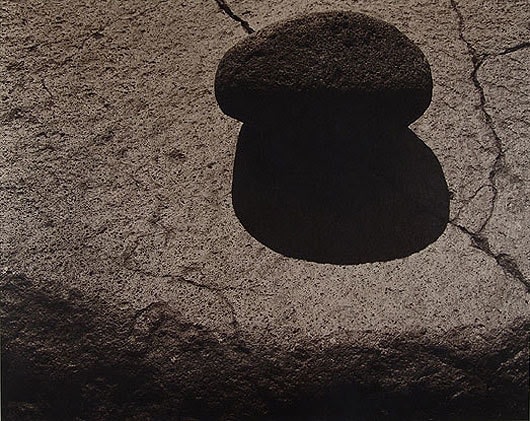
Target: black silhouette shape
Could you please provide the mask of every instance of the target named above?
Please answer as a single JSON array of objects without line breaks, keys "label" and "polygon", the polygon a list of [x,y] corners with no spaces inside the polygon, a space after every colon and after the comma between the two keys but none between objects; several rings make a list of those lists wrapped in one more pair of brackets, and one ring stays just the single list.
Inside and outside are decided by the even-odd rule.
[{"label": "black silhouette shape", "polygon": [[[243,125],[240,134],[235,159],[232,192],[233,207],[239,220],[251,235],[270,248],[287,256],[318,262],[341,264],[353,264],[389,260],[407,256],[422,249],[437,239],[443,232],[448,221],[449,200],[447,187],[440,164],[430,149],[407,128],[392,133],[386,132],[350,133],[359,140],[354,146],[348,137],[328,143],[331,134],[321,127],[307,124],[303,126],[294,126],[277,129]],[[304,146],[307,142],[319,146],[308,149]]]},{"label": "black silhouette shape", "polygon": [[[390,260],[407,256],[424,248],[442,234],[449,219],[449,194],[441,166],[432,151],[406,126],[426,110],[431,98],[432,84],[429,67],[420,50],[391,25],[359,14],[337,12],[316,14],[279,24],[256,33],[231,49],[220,63],[216,78],[216,96],[221,107],[226,113],[244,121],[239,137],[234,166],[232,197],[235,214],[249,233],[268,247],[287,256],[323,263],[354,264]],[[324,56],[329,60],[345,51],[351,56],[339,60],[340,64],[319,63],[318,58]],[[381,65],[381,51],[392,58]],[[280,62],[273,57],[280,52],[283,58]]]}]

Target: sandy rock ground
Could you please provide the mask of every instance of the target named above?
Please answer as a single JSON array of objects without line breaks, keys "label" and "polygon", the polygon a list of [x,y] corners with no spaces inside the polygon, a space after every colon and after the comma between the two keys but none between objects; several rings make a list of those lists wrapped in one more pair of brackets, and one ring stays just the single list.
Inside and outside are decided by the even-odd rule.
[{"label": "sandy rock ground", "polygon": [[[237,419],[247,417],[322,419],[435,418],[528,419],[528,341],[530,322],[530,174],[529,151],[530,10],[526,1],[282,1],[208,0],[31,2],[2,3],[2,64],[0,165],[2,301],[2,409],[6,419]],[[233,213],[230,194],[233,157],[241,124],[221,113],[212,92],[216,68],[225,51],[250,32],[273,22],[311,12],[337,9],[364,12],[395,25],[420,47],[431,64],[434,83],[433,101],[425,114],[410,127],[440,160],[451,195],[450,221],[442,237],[415,255],[387,262],[344,266],[320,264],[287,258],[261,245],[244,230]]]}]

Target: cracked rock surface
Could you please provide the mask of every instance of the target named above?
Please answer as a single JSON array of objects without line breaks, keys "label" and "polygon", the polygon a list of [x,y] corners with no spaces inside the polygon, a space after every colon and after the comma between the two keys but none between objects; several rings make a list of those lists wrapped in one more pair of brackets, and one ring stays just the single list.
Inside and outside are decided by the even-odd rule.
[{"label": "cracked rock surface", "polygon": [[[0,169],[1,228],[2,408],[4,419],[195,419],[256,417],[317,419],[438,418],[528,419],[528,371],[530,226],[528,75],[530,32],[527,2],[435,1],[249,1],[70,2],[61,4],[32,1],[6,1],[2,6],[2,67]],[[352,266],[323,265],[287,258],[260,245],[239,224],[231,208],[230,189],[233,157],[240,125],[217,108],[213,90],[215,70],[225,51],[256,29],[304,13],[340,9],[365,13],[393,24],[421,47],[431,65],[434,85],[431,107],[411,128],[438,156],[452,194],[450,224],[437,242],[402,260]]]}]

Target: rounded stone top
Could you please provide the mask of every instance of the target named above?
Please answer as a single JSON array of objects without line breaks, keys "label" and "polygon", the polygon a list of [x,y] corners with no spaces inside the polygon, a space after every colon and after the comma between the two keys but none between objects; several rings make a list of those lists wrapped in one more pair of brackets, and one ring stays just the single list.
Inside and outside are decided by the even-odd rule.
[{"label": "rounded stone top", "polygon": [[273,123],[284,118],[320,118],[323,114],[333,118],[348,118],[369,124],[381,122],[393,122],[407,125],[421,116],[430,103],[432,92],[432,80],[429,64],[420,49],[395,27],[383,21],[359,13],[340,11],[334,12],[315,13],[271,25],[247,37],[230,49],[223,57],[218,67],[215,83],[216,98],[223,112],[243,122],[261,123]]}]

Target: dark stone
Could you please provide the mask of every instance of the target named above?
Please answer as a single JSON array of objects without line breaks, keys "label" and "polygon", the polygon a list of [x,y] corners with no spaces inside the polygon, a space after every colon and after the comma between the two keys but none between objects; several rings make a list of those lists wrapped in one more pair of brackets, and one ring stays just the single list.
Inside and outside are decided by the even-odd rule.
[{"label": "dark stone", "polygon": [[215,84],[216,97],[221,108],[225,113],[243,122],[275,124],[280,120],[319,118],[323,111],[337,119],[355,119],[357,124],[370,125],[383,121],[387,124],[392,121],[402,125],[407,125],[418,118],[427,108],[431,100],[432,86],[430,67],[420,49],[409,39],[393,26],[380,20],[359,13],[347,12],[328,12],[311,14],[300,18],[271,25],[249,36],[228,51],[219,64]]},{"label": "dark stone", "polygon": [[216,93],[219,104],[225,113],[245,122],[240,134],[235,162],[232,195],[235,213],[242,224],[252,236],[270,248],[287,256],[323,263],[354,264],[391,260],[408,256],[426,247],[442,234],[448,221],[449,203],[447,187],[440,164],[432,152],[406,127],[424,112],[431,100],[432,82],[429,65],[419,48],[390,24],[358,13],[344,12],[315,13],[270,26],[245,39],[226,53],[219,65],[216,77]]}]

